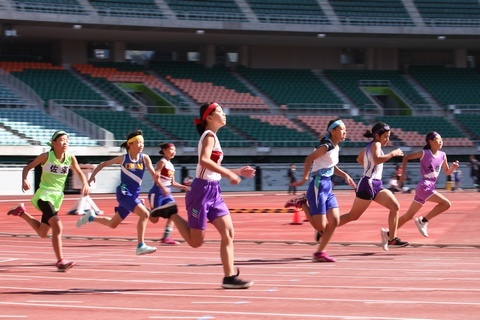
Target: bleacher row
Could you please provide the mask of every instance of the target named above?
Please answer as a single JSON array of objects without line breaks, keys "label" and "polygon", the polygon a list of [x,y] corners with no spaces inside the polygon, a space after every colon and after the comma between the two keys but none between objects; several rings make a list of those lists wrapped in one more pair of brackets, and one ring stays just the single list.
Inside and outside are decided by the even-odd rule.
[{"label": "bleacher row", "polygon": [[[304,115],[302,111],[286,115],[281,111],[299,105],[310,105],[314,108],[320,108],[324,105],[343,107],[343,102],[317,74],[310,70],[255,69],[240,67],[233,71],[224,67],[207,68],[192,62],[150,62],[149,67],[127,63],[97,62],[86,65],[73,65],[71,70],[43,62],[21,61],[0,61],[0,67],[32,88],[44,101],[53,100],[81,101],[83,106],[88,106],[89,100],[102,110],[72,108],[80,116],[113,133],[116,140],[122,140],[129,131],[141,127],[148,141],[183,141],[194,146],[198,137],[192,122],[193,115],[181,114],[180,107],[190,105],[185,99],[191,99],[196,105],[213,99],[236,112],[228,117],[229,126],[219,134],[226,146],[244,146],[268,144],[268,146],[303,146],[312,145],[324,131],[331,116]],[[359,117],[346,117],[348,133],[347,146],[360,146],[367,140],[362,136],[374,121],[385,121],[394,128],[392,139],[409,146],[423,146],[425,133],[434,129],[440,132],[445,139],[445,146],[473,146],[473,140],[480,140],[480,130],[477,125],[480,115],[472,114],[456,114],[453,123],[441,116],[415,117],[406,116],[392,117],[377,117],[367,121]],[[73,133],[71,141],[73,145],[98,145],[97,141],[88,138],[59,122],[52,122],[48,114],[27,108],[1,108],[2,106],[21,105],[24,100],[6,87],[0,85],[0,123],[6,131],[20,139],[4,139],[3,143],[20,144],[44,144],[54,130],[61,128]],[[411,75],[445,107],[461,102],[473,105],[478,101],[478,85],[480,78],[472,69],[455,69],[438,66],[434,67],[411,67]],[[371,103],[358,85],[360,80],[388,81],[412,100],[422,106],[423,98],[409,81],[396,71],[361,71],[325,70],[322,75],[331,81],[361,109],[370,107]],[[141,84],[157,93],[171,109],[168,113],[147,113],[140,117],[131,115],[130,111],[141,102],[118,85]],[[276,104],[277,108],[270,106],[251,89],[256,88]],[[122,111],[112,107],[111,101],[124,107]],[[461,92],[466,83],[474,85],[467,91]],[[434,88],[442,87],[438,98]],[[253,109],[260,110],[261,114],[250,114]],[[460,91],[463,100],[458,99]]]},{"label": "bleacher row", "polygon": [[[317,0],[299,0],[295,1],[281,0],[247,0],[243,2],[232,0],[165,0],[166,8],[162,8],[153,0],[88,0],[88,4],[100,16],[123,17],[141,16],[143,18],[162,19],[167,17],[167,11],[172,13],[176,19],[250,22],[249,17],[242,8],[246,3],[252,13],[256,14],[256,20],[262,23],[299,23],[298,19],[280,19],[281,16],[297,17],[303,19],[302,23],[331,24],[331,13],[326,14]],[[376,22],[377,25],[394,25],[411,26],[415,23],[402,0],[328,0],[329,5],[342,23],[352,25],[366,23],[367,19],[382,19]],[[476,0],[459,0],[455,1],[429,0],[413,0],[413,4],[427,26],[433,25],[437,26],[450,25],[448,19],[478,19],[480,12],[480,3]],[[36,12],[57,14],[88,15],[90,10],[83,6],[79,0],[11,0],[12,6],[18,12]]]}]

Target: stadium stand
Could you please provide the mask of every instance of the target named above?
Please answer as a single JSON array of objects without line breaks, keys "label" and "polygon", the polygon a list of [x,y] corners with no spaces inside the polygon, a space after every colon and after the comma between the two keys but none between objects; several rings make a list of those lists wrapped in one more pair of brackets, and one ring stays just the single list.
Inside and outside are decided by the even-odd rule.
[{"label": "stadium stand", "polygon": [[[28,140],[22,138],[15,134],[5,129],[0,127],[0,145],[5,146],[27,146],[31,144],[27,141]],[[3,119],[1,118],[0,117],[0,122],[3,123]]]},{"label": "stadium stand", "polygon": [[[393,71],[387,70],[383,71],[379,70],[324,70],[324,74],[342,90],[345,94],[353,100],[360,109],[366,110],[375,108],[374,103],[361,88],[363,82],[367,83],[366,86],[379,86],[389,87],[404,99],[413,108],[422,108],[422,106],[427,105],[426,101],[404,77],[397,71]],[[367,84],[370,80],[370,85]]]},{"label": "stadium stand", "polygon": [[161,9],[156,5],[154,0],[89,0],[90,4],[97,10],[98,14],[102,16],[121,17],[138,17],[140,14],[142,18],[157,19],[161,19],[165,17],[164,16]]},{"label": "stadium stand", "polygon": [[263,23],[267,22],[270,23],[285,23],[290,24],[297,23],[310,24],[308,23],[321,24],[330,24],[329,20],[319,5],[317,1],[313,0],[302,0],[293,2],[284,0],[246,0],[252,10],[256,13],[258,20]]},{"label": "stadium stand", "polygon": [[438,102],[442,105],[445,110],[449,109],[449,105],[466,105],[462,108],[471,108],[479,109],[480,93],[478,89],[480,85],[480,77],[474,68],[450,68],[443,66],[409,66],[409,72],[423,87],[427,89]]},{"label": "stadium stand", "polygon": [[459,0],[455,1],[435,0],[413,0],[414,4],[424,19],[426,25],[439,27],[440,26],[451,26],[451,22],[447,20],[455,19],[470,20],[477,20],[480,14],[480,3],[476,0]]},{"label": "stadium stand", "polygon": [[469,135],[471,139],[478,140],[480,140],[480,113],[476,114],[463,114],[455,115],[455,120],[459,122],[459,123]]},{"label": "stadium stand", "polygon": [[[344,122],[347,129],[347,136],[346,141],[342,143],[342,147],[363,147],[370,139],[363,137],[363,135],[366,131],[371,129],[371,126],[368,126],[363,123],[361,118],[357,117],[357,118],[351,117],[353,118],[342,118],[343,123]],[[317,134],[318,139],[322,138],[326,133],[329,121],[336,118],[331,116],[299,116],[296,118],[300,121],[310,129]]]},{"label": "stadium stand", "polygon": [[166,0],[166,2],[170,8],[175,14],[178,19],[185,20],[198,20],[217,21],[240,22],[247,22],[248,20],[237,4],[235,0]]},{"label": "stadium stand", "polygon": [[343,102],[310,70],[294,69],[257,69],[242,67],[238,67],[238,71],[247,79],[263,92],[275,101],[279,105],[291,110],[298,109],[298,110],[316,108],[325,108],[332,109],[343,108]]},{"label": "stadium stand", "polygon": [[255,140],[260,146],[279,147],[285,147],[304,146],[311,145],[317,138],[308,133],[299,131],[295,128],[288,128],[283,125],[272,125],[269,123],[261,120],[261,118],[255,118],[252,116],[229,116],[228,118],[229,124],[239,131]]},{"label": "stadium stand", "polygon": [[88,15],[83,6],[76,0],[12,0],[14,6],[17,11],[28,12],[44,13],[49,14],[58,14],[81,15]]},{"label": "stadium stand", "polygon": [[125,92],[116,86],[115,83],[140,83],[153,90],[160,96],[174,105],[185,105],[186,103],[179,95],[168,87],[157,78],[147,73],[142,66],[128,63],[95,63],[84,65],[73,65],[73,68],[85,77],[89,81],[125,107],[132,107],[139,104],[134,99]]},{"label": "stadium stand", "polygon": [[254,95],[253,92],[232,74],[229,69],[223,66],[215,66],[211,68],[207,68],[195,62],[165,62],[153,61],[149,64],[153,70],[170,82],[199,104],[209,101],[214,97],[225,108],[251,110],[265,110],[269,108],[260,97]]},{"label": "stadium stand", "polygon": [[138,129],[142,129],[145,142],[145,146],[150,147],[156,146],[161,142],[170,140],[167,136],[151,127],[145,122],[132,116],[127,111],[97,110],[97,111],[77,109],[78,110],[73,110],[80,116],[113,133],[117,141],[123,142],[128,133]]},{"label": "stadium stand", "polygon": [[339,0],[330,0],[329,2],[342,23],[347,23],[350,25],[365,25],[374,20],[378,20],[374,23],[377,25],[391,25],[412,26],[413,22],[404,6],[403,1],[399,0],[382,1],[374,0],[349,1]]},{"label": "stadium stand", "polygon": [[50,63],[44,62],[5,61],[0,61],[0,67],[29,86],[46,102],[51,99],[58,100],[77,100],[87,104],[91,101],[97,103],[102,102],[107,105],[106,100],[101,95],[72,74],[72,73],[61,66],[55,66]]},{"label": "stadium stand", "polygon": [[65,124],[55,120],[45,113],[36,109],[10,108],[6,108],[4,109],[0,109],[0,123],[21,138],[20,143],[25,140],[29,141],[34,145],[45,145],[50,139],[53,133],[57,130],[65,130],[69,135],[69,144],[72,146],[96,146],[98,145],[97,141],[93,140],[88,137],[83,135]]},{"label": "stadium stand", "polygon": [[[182,140],[186,146],[197,147],[199,136],[193,123],[194,115],[170,115],[148,114],[144,117],[170,134],[173,138],[169,140]],[[233,132],[228,126],[219,131],[218,136],[222,142],[222,146],[229,147],[246,147],[250,146],[250,142],[245,142],[243,137]],[[231,120],[229,116],[227,121]]]},{"label": "stadium stand", "polygon": [[376,121],[386,122],[391,126],[393,134],[403,141],[408,146],[414,146],[416,147],[425,145],[425,135],[430,131],[436,131],[441,135],[444,142],[444,146],[474,146],[473,142],[461,131],[458,129],[444,117],[438,116],[419,117],[401,116],[389,116],[387,117],[377,117]]},{"label": "stadium stand", "polygon": [[0,85],[0,106],[24,106],[26,103],[23,99],[16,94],[10,90],[5,86],[1,84]]}]

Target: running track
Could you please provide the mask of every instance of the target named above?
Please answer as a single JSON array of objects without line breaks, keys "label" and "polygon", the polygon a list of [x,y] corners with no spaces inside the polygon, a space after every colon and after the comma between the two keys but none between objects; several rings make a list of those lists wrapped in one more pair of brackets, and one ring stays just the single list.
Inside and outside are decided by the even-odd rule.
[{"label": "running track", "polygon": [[[480,194],[472,192],[455,193],[445,192],[453,207],[430,223],[430,238],[423,238],[412,222],[401,229],[399,235],[413,244],[409,247],[385,252],[378,247],[380,227],[386,226],[387,213],[375,204],[357,221],[338,229],[328,252],[338,259],[338,263],[314,263],[310,261],[314,248],[312,228],[307,224],[291,225],[292,213],[232,213],[236,229],[236,266],[240,268],[242,278],[255,280],[255,285],[247,290],[224,290],[220,288],[222,274],[218,251],[218,237],[213,227],[209,226],[206,243],[201,248],[193,249],[184,244],[172,247],[160,246],[156,240],[161,236],[164,224],[149,224],[147,232],[148,243],[158,245],[158,253],[139,257],[134,254],[136,220],[132,215],[115,231],[93,223],[78,229],[74,225],[78,217],[65,215],[74,201],[71,196],[65,201],[62,216],[64,227],[64,251],[67,258],[77,260],[77,266],[65,274],[57,272],[53,265],[54,257],[49,239],[39,239],[27,225],[15,217],[0,215],[0,319],[139,319],[429,319],[480,319],[480,245],[479,220]],[[285,194],[225,194],[226,203],[233,209],[280,209],[289,197]],[[93,195],[95,202],[106,212],[116,204],[111,195]],[[23,198],[29,212],[34,212],[26,197],[3,198],[0,203],[3,212]],[[352,204],[353,191],[337,192],[342,213]],[[397,195],[404,213],[414,195]],[[178,203],[183,206],[183,200],[179,194]]]}]

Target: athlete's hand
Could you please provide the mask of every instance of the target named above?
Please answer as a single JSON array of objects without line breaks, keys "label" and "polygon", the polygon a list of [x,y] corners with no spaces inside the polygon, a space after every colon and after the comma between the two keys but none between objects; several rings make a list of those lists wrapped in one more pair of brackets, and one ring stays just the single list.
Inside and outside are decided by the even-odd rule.
[{"label": "athlete's hand", "polygon": [[30,189],[31,189],[31,187],[27,179],[24,179],[22,183],[22,192],[24,192]]}]

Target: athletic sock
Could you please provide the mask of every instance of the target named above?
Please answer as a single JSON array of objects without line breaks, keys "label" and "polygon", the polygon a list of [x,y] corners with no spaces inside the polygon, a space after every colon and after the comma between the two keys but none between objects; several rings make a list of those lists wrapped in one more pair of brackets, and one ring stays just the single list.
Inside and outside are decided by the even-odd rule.
[{"label": "athletic sock", "polygon": [[145,243],[138,243],[137,248],[141,248],[144,244]]},{"label": "athletic sock", "polygon": [[173,231],[173,227],[167,226],[166,228],[165,226],[164,236],[163,234],[163,239],[169,238],[172,231]]}]

